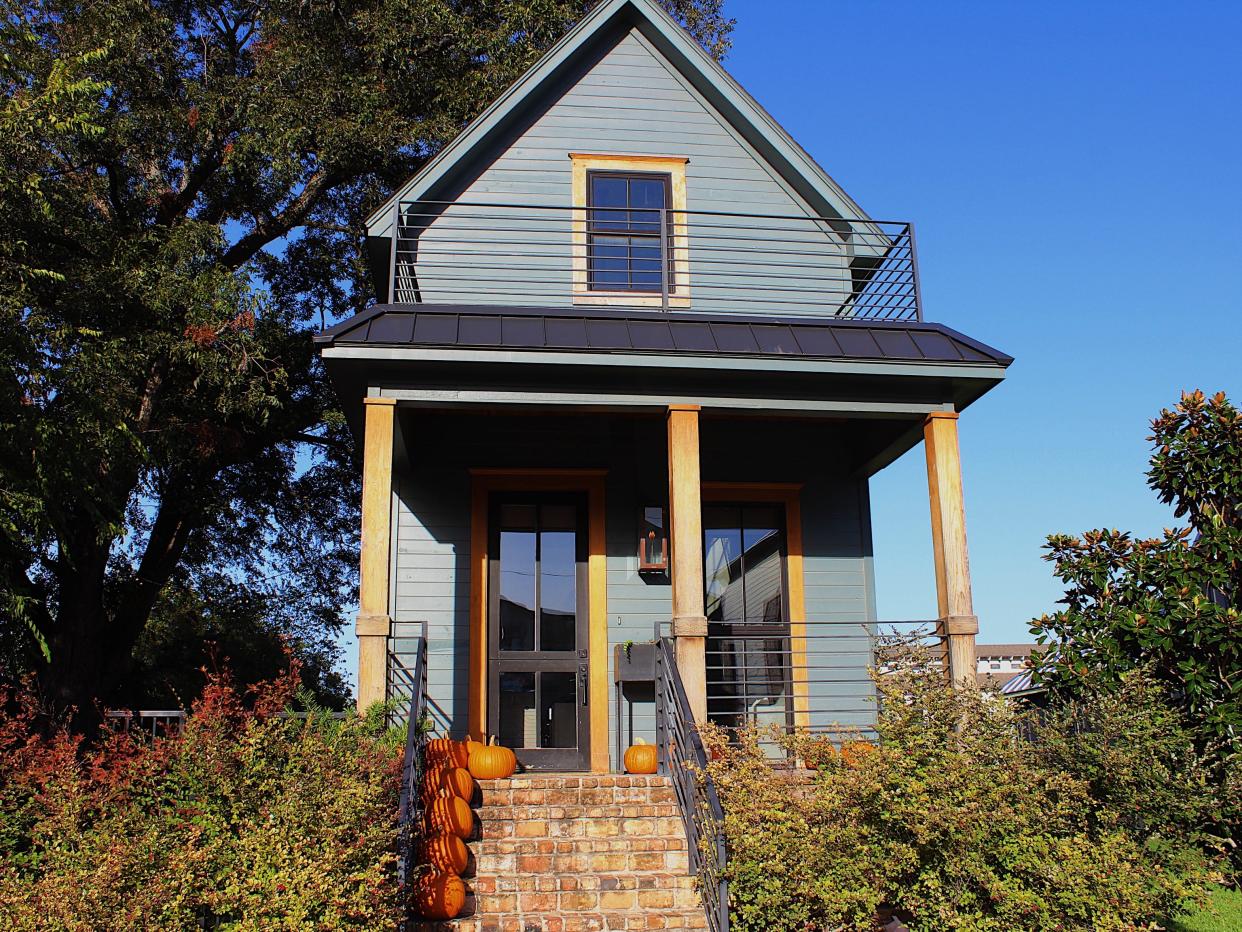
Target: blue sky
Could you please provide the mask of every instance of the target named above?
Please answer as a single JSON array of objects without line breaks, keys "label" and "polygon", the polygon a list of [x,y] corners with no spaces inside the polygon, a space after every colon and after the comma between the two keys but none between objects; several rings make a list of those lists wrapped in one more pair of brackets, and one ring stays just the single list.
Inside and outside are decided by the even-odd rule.
[{"label": "blue sky", "polygon": [[[865,2],[728,0],[727,10],[738,22],[727,68],[872,216],[916,222],[927,315],[1016,356],[1008,381],[965,412],[960,422],[969,540],[981,641],[1028,640],[1028,619],[1054,608],[1060,590],[1039,550],[1046,534],[1108,525],[1152,534],[1173,520],[1145,486],[1148,420],[1186,389],[1223,390],[1242,401],[1242,2]],[[874,478],[872,489],[879,612],[884,619],[927,619],[935,609],[925,471],[921,446]]]}]

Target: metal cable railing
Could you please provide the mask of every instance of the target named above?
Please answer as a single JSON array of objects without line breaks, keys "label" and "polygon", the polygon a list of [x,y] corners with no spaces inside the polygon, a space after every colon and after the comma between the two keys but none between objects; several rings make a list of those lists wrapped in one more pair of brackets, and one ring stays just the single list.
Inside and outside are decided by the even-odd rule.
[{"label": "metal cable railing", "polygon": [[420,200],[399,202],[393,209],[389,268],[392,303],[481,304],[539,307],[617,305],[715,313],[754,313],[899,321],[922,320],[914,229],[909,222],[694,210]]},{"label": "metal cable railing", "polygon": [[413,866],[414,852],[423,831],[423,803],[420,791],[425,767],[426,729],[422,726],[427,713],[428,648],[426,626],[424,622],[423,633],[417,640],[412,668],[406,666],[398,655],[390,652],[388,658],[389,678],[389,696],[408,697],[405,715],[407,730],[402,767],[398,823],[398,883],[404,892]]},{"label": "metal cable railing", "polygon": [[656,698],[657,742],[661,772],[671,778],[687,836],[690,869],[697,877],[709,928],[713,932],[727,932],[729,926],[727,882],[724,875],[727,862],[727,854],[723,830],[723,811],[715,788],[707,772],[707,756],[676,666],[674,646],[672,638],[660,638],[656,653]]}]

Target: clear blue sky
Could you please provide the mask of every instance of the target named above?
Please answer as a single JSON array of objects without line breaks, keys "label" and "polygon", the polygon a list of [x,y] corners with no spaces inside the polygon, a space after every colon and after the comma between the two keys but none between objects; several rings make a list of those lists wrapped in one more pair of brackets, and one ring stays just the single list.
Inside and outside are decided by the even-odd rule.
[{"label": "clear blue sky", "polygon": [[[1148,420],[1187,388],[1222,389],[1242,401],[1242,2],[901,2],[728,0],[727,11],[738,20],[727,68],[872,216],[916,222],[927,315],[1016,356],[1007,381],[964,413],[960,426],[973,576],[982,641],[1028,640],[1027,620],[1053,608],[1060,591],[1039,551],[1046,534],[1108,525],[1152,534],[1173,520],[1145,486]],[[918,620],[935,614],[924,461],[921,446],[874,478],[872,489],[880,617]]]}]

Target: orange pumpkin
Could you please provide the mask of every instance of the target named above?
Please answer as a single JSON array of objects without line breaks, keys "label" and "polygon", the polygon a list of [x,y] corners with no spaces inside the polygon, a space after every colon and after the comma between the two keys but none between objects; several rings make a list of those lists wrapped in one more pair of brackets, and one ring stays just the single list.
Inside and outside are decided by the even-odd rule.
[{"label": "orange pumpkin", "polygon": [[428,865],[435,871],[461,875],[466,869],[469,862],[469,850],[461,838],[454,834],[442,832],[424,839],[418,844],[417,855],[418,861]]},{"label": "orange pumpkin", "polygon": [[854,767],[877,749],[871,742],[859,740],[843,743],[840,752],[841,761],[847,766]]},{"label": "orange pumpkin", "polygon": [[451,873],[437,872],[430,872],[425,874],[416,881],[411,892],[412,904],[416,912],[424,918],[432,920],[448,920],[456,918],[464,908],[466,892],[465,885],[459,877]]},{"label": "orange pumpkin", "polygon": [[472,753],[476,748],[480,748],[486,746],[485,742],[477,741],[470,737],[467,737],[463,743],[467,754],[467,760],[470,753]]},{"label": "orange pumpkin", "polygon": [[631,774],[653,774],[657,772],[658,766],[658,758],[656,746],[648,744],[641,738],[624,753],[624,766],[626,771]]},{"label": "orange pumpkin", "polygon": [[433,832],[442,833],[452,833],[463,839],[467,838],[473,833],[474,825],[473,813],[469,805],[459,797],[447,795],[438,797],[432,802],[428,815],[428,822]]},{"label": "orange pumpkin", "polygon": [[469,772],[477,779],[502,779],[510,777],[516,769],[517,760],[513,750],[497,745],[494,736],[491,744],[475,748],[469,758]]},{"label": "orange pumpkin", "polygon": [[452,767],[466,767],[468,760],[465,745],[446,736],[429,741],[426,748],[426,759],[433,765],[444,765]]},{"label": "orange pumpkin", "polygon": [[469,771],[463,768],[444,769],[440,774],[440,785],[444,789],[468,802],[473,798],[476,784]]}]

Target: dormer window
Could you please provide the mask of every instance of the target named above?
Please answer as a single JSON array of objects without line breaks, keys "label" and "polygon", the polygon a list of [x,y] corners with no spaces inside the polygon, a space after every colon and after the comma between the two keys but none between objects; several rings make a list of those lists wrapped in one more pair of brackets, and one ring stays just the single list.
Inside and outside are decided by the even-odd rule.
[{"label": "dormer window", "polygon": [[593,291],[661,292],[663,286],[662,266],[668,275],[668,290],[671,294],[675,289],[671,251],[671,218],[669,214],[671,199],[671,176],[666,173],[630,173],[606,171],[588,172],[588,288]]}]

